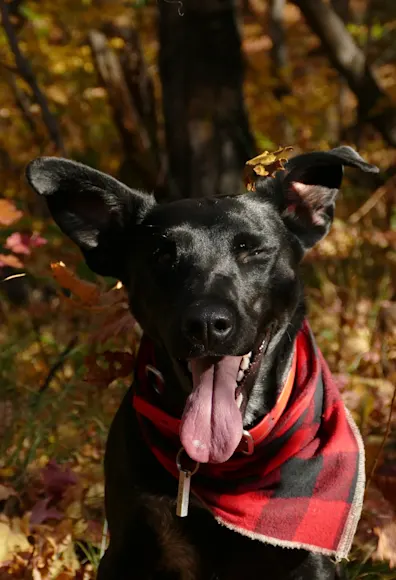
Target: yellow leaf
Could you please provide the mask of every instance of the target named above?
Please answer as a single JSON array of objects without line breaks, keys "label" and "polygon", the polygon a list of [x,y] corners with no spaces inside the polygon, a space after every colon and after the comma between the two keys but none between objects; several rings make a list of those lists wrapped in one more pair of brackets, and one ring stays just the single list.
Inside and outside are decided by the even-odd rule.
[{"label": "yellow leaf", "polygon": [[25,551],[30,552],[32,549],[25,534],[20,531],[16,525],[15,527],[13,522],[7,518],[4,518],[0,523],[0,564],[12,558],[16,552]]},{"label": "yellow leaf", "polygon": [[57,428],[58,439],[63,445],[68,446],[77,446],[79,442],[81,435],[80,431],[73,424],[67,423],[60,423]]},{"label": "yellow leaf", "polygon": [[[84,538],[84,536],[86,536],[88,526],[87,522],[82,519],[78,519],[74,524],[73,527],[73,534],[75,538]],[[102,501],[101,505],[103,505],[103,498]]]},{"label": "yellow leaf", "polygon": [[85,496],[85,504],[92,508],[98,509],[102,507],[103,503],[104,493],[104,486],[103,482],[98,482],[89,487]]},{"label": "yellow leaf", "polygon": [[277,171],[285,169],[283,164],[287,161],[287,157],[281,156],[292,151],[292,147],[282,147],[273,152],[264,151],[264,152],[246,162],[245,175],[245,184],[248,190],[255,190],[255,175],[262,177],[272,177]]},{"label": "yellow leaf", "polygon": [[65,510],[65,515],[72,520],[77,520],[82,519],[82,506],[80,501],[76,500],[68,505],[66,511]]},{"label": "yellow leaf", "polygon": [[0,468],[0,477],[5,479],[13,477],[15,473],[15,469],[12,467],[3,467],[5,468]]},{"label": "yellow leaf", "polygon": [[112,38],[109,42],[110,46],[116,49],[120,49],[124,47],[125,43],[125,42],[122,38],[118,37],[114,37],[116,38]]},{"label": "yellow leaf", "polygon": [[50,99],[56,103],[64,106],[68,104],[68,97],[66,93],[60,89],[60,87],[56,85],[53,85],[47,89],[47,94]]},{"label": "yellow leaf", "polygon": [[246,164],[253,167],[262,166],[267,167],[272,165],[277,160],[286,162],[287,158],[283,157],[283,158],[279,156],[283,154],[291,152],[294,149],[291,147],[283,147],[285,148],[280,147],[279,149],[274,152],[265,151],[259,155],[247,161]]}]

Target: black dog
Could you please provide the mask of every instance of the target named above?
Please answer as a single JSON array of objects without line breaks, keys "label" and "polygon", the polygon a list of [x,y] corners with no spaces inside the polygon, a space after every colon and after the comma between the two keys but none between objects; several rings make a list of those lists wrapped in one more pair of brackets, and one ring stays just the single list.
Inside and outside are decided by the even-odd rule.
[{"label": "black dog", "polygon": [[[336,567],[331,556],[343,557],[349,548],[360,511],[363,481],[361,449],[357,434],[332,388],[330,396],[322,385],[331,380],[304,320],[303,287],[297,271],[304,253],[328,233],[334,214],[335,199],[342,180],[344,165],[370,172],[378,171],[347,146],[328,151],[300,155],[287,162],[286,170],[258,183],[255,192],[216,199],[189,199],[160,205],[148,194],[131,190],[114,179],[85,166],[64,159],[40,158],[28,165],[27,178],[34,190],[45,197],[55,222],[80,247],[88,265],[96,273],[121,279],[128,292],[132,311],[145,333],[136,373],[138,381],[126,395],[111,428],[105,457],[106,511],[112,540],[97,573],[100,580],[148,580],[335,579]],[[177,492],[177,460],[186,480],[180,487],[178,510],[186,509],[189,481],[192,489],[188,517],[179,518],[175,511]],[[328,437],[336,422],[343,431],[337,445]],[[313,399],[302,408],[300,403],[311,388]],[[327,530],[334,525],[334,543]],[[242,525],[234,513],[241,509]],[[313,363],[303,362],[311,355]]]}]

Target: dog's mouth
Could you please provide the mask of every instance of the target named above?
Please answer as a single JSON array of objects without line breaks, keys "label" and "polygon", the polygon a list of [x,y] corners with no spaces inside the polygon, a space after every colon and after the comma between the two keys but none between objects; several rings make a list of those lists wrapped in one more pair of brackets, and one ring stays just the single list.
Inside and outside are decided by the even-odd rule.
[{"label": "dog's mouth", "polygon": [[257,371],[264,349],[264,341],[257,350],[241,356],[205,357],[195,358],[188,360],[188,368],[192,379],[193,389],[187,400],[181,420],[180,435],[181,442],[188,455],[194,460],[201,463],[221,463],[227,461],[235,451],[241,441],[243,430],[243,420],[241,412],[241,407],[247,392],[244,388],[248,378]]},{"label": "dog's mouth", "polygon": [[[236,358],[240,358],[240,362],[238,372],[236,378],[235,399],[237,405],[240,410],[244,398],[242,390],[245,379],[249,373],[252,363],[252,357],[253,353],[251,350],[249,353],[240,357],[234,357]],[[189,359],[186,363],[186,368],[189,376],[192,381],[192,371],[192,360],[194,359]],[[218,358],[219,362],[223,357],[211,357],[212,358],[215,362]],[[207,359],[211,358],[206,356]],[[256,357],[253,358],[256,360]]]}]

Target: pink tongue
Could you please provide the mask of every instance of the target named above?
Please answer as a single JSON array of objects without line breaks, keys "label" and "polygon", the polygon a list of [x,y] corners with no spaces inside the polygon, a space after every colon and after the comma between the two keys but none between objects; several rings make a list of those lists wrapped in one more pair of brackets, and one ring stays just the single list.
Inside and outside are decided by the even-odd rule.
[{"label": "pink tongue", "polygon": [[241,360],[241,357],[227,356],[215,361],[210,357],[191,359],[191,367],[193,379],[193,390],[186,403],[180,426],[180,436],[181,442],[187,454],[194,460],[201,463],[221,463],[227,461],[235,451],[242,437],[243,426],[241,413],[235,401],[236,380]]}]

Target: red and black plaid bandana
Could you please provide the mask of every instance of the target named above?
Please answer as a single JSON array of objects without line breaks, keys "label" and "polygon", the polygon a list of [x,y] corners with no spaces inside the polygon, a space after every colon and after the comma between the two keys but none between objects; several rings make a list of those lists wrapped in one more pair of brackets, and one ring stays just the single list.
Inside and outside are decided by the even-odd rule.
[{"label": "red and black plaid bandana", "polygon": [[[236,453],[224,464],[202,464],[191,480],[191,490],[211,512],[218,522],[243,535],[275,546],[304,549],[333,556],[338,560],[347,557],[361,512],[364,490],[364,450],[359,431],[342,401],[338,389],[323,357],[316,345],[306,321],[295,340],[295,374],[293,386],[288,403],[265,439],[256,446],[253,454],[249,456]],[[158,460],[168,472],[177,478],[176,455],[180,447],[178,436],[179,419],[174,418],[157,409],[151,414],[150,390],[145,371],[146,364],[153,361],[147,341],[142,343],[137,370],[137,393],[134,397],[134,404],[147,443]]]}]

